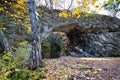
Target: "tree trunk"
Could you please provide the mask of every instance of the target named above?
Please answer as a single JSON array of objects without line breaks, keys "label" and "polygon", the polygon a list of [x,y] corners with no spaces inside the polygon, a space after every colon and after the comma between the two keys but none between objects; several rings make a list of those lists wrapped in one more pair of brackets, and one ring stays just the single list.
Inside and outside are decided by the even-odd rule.
[{"label": "tree trunk", "polygon": [[33,33],[32,38],[32,43],[31,41],[32,46],[31,57],[31,69],[35,69],[39,66],[40,62],[42,62],[41,48],[41,43],[39,33],[39,28],[38,30],[37,25],[38,21],[36,17],[37,17],[35,13],[36,9],[35,1],[33,0],[28,0],[28,4],[29,8],[30,18],[31,28]]},{"label": "tree trunk", "polygon": [[13,51],[14,50],[10,47],[9,43],[1,29],[0,30],[0,39],[1,37],[0,42],[4,50],[6,50],[12,53],[13,57],[17,54],[15,53],[17,52]]}]

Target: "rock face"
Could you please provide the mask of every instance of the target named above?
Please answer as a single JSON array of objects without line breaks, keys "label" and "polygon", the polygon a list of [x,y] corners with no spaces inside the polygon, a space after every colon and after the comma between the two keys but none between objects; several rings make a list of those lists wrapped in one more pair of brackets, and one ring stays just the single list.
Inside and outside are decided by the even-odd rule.
[{"label": "rock face", "polygon": [[[100,57],[104,56],[102,57],[115,56],[120,56],[120,45],[119,47],[120,43],[120,32],[107,32],[109,33],[94,34],[90,34],[83,38],[82,41],[80,39],[78,40],[79,44],[75,46],[78,46],[78,49],[76,49],[80,51],[77,53],[81,53],[84,54],[85,51],[86,53],[94,56]],[[79,50],[83,49],[82,50],[82,51]],[[86,57],[88,57],[87,55]]]},{"label": "rock face", "polygon": [[[120,21],[120,20],[116,19],[112,19],[112,18],[107,17],[103,20],[105,21],[97,21],[100,23],[96,23],[96,21],[87,21],[90,22],[89,25],[86,25],[87,24],[89,23],[85,22],[84,21],[85,25],[82,25],[77,23],[73,23],[68,25],[62,26],[57,27],[59,28],[54,29],[54,31],[60,31],[66,33],[67,37],[69,38],[71,46],[70,44],[69,49],[70,47],[73,52],[70,52],[71,55],[78,56],[78,57],[82,55],[78,55],[81,54],[82,54],[87,57],[94,57],[92,56],[99,57],[106,57],[113,56],[115,57],[120,56],[120,26],[119,22],[116,21]],[[113,21],[108,21],[111,20]],[[77,52],[78,54],[76,54]],[[117,23],[119,24],[116,24]]]},{"label": "rock face", "polygon": [[[61,32],[66,34],[69,40],[67,41],[70,41],[70,45],[68,45],[68,47],[70,50],[70,52],[74,52],[78,54],[81,54],[87,57],[96,56],[100,57],[105,56],[120,56],[120,37],[120,19],[103,15],[99,15],[95,14],[90,16],[91,17],[81,17],[80,19],[72,17],[68,18],[63,18],[58,16],[59,12],[52,12],[51,14],[43,11],[41,10],[45,10],[46,9],[39,8],[41,11],[42,12],[38,12],[40,15],[40,22],[47,22],[48,25],[49,23],[49,27],[53,28],[52,31],[55,32]],[[77,50],[76,48],[77,46]]]},{"label": "rock face", "polygon": [[105,32],[107,33],[95,34],[88,35],[89,43],[85,43],[89,45],[88,49],[85,49],[86,51],[93,55],[98,56],[120,56],[120,32]]}]

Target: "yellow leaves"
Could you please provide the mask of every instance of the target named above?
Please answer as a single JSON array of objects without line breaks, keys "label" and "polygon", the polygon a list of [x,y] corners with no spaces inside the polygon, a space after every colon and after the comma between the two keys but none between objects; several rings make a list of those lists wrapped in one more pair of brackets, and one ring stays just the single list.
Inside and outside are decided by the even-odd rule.
[{"label": "yellow leaves", "polygon": [[73,17],[80,18],[80,14],[82,11],[82,9],[78,7],[79,8],[75,8],[72,12],[67,13],[69,12],[66,10],[64,10],[60,13],[59,14],[60,17],[68,18],[69,17]]},{"label": "yellow leaves", "polygon": [[15,5],[15,8],[21,8],[21,5]]},{"label": "yellow leaves", "polygon": [[47,76],[45,80],[55,80],[57,79],[51,76]]},{"label": "yellow leaves", "polygon": [[85,6],[87,5],[87,2],[86,1],[82,1],[82,5]]},{"label": "yellow leaves", "polygon": [[99,75],[99,71],[98,70],[94,70],[93,73],[97,75],[98,73]]},{"label": "yellow leaves", "polygon": [[17,3],[20,4],[24,4],[24,0],[18,0]]},{"label": "yellow leaves", "polygon": [[69,15],[67,11],[68,10],[63,10],[60,14],[59,12],[59,16],[62,17],[67,18]]},{"label": "yellow leaves", "polygon": [[73,11],[72,14],[72,16],[75,16],[79,13],[77,11]]},{"label": "yellow leaves", "polygon": [[[29,19],[28,21],[29,17],[29,14],[28,16],[29,12],[28,7],[26,2],[25,1],[27,0],[17,0],[17,4],[11,4],[10,8],[13,13],[10,14],[10,15],[13,19],[17,20],[17,21],[20,25],[22,27],[26,27],[26,30],[27,28],[30,32],[32,30],[28,27],[26,26],[30,26],[29,23]],[[23,22],[24,22],[24,23],[23,24]]]},{"label": "yellow leaves", "polygon": [[31,32],[32,31],[30,26],[27,26],[27,30]]},{"label": "yellow leaves", "polygon": [[28,41],[23,41],[19,43],[20,46],[24,45],[28,43]]},{"label": "yellow leaves", "polygon": [[108,2],[112,2],[112,0],[108,0]]},{"label": "yellow leaves", "polygon": [[67,13],[67,10],[63,10],[63,13]]},{"label": "yellow leaves", "polygon": [[8,76],[11,72],[10,70],[6,72],[5,71],[4,76]]},{"label": "yellow leaves", "polygon": [[1,11],[3,11],[5,9],[1,7],[0,10]]},{"label": "yellow leaves", "polygon": [[60,79],[64,79],[63,80],[67,77],[64,75],[59,76],[62,78]]},{"label": "yellow leaves", "polygon": [[94,5],[97,1],[98,0],[92,0],[92,3],[90,4]]},{"label": "yellow leaves", "polygon": [[22,14],[21,16],[18,16],[18,14],[10,14],[11,18],[12,17],[14,18],[12,19],[21,18]]},{"label": "yellow leaves", "polygon": [[103,9],[102,8],[98,8],[99,11]]},{"label": "yellow leaves", "polygon": [[78,7],[79,8],[75,8],[72,12],[72,16],[75,17],[80,18],[80,14],[82,11],[82,9]]},{"label": "yellow leaves", "polygon": [[[80,2],[83,7],[85,7],[92,1],[90,0],[83,0]],[[79,1],[80,1],[81,0],[79,0]]]},{"label": "yellow leaves", "polygon": [[86,9],[86,12],[90,11],[90,7],[89,5]]},{"label": "yellow leaves", "polygon": [[37,79],[39,76],[40,75],[36,72],[32,73],[34,74],[34,79]]},{"label": "yellow leaves", "polygon": [[78,12],[82,12],[82,9],[79,7],[74,9],[76,10],[74,11]]},{"label": "yellow leaves", "polygon": [[10,4],[13,6],[10,6],[12,12],[15,12],[9,15],[12,17],[13,17],[13,18],[18,20],[22,19],[22,20],[27,18],[28,14],[27,17],[25,14],[29,13],[28,12],[28,7],[26,5],[28,4],[23,1],[25,0],[17,0],[17,3],[19,4],[13,4],[15,5]]},{"label": "yellow leaves", "polygon": [[79,18],[82,17],[80,15],[80,14],[75,17]]}]

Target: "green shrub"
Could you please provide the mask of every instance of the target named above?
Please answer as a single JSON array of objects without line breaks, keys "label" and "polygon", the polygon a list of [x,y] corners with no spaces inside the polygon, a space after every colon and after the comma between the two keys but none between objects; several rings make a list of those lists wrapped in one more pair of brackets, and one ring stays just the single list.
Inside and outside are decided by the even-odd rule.
[{"label": "green shrub", "polygon": [[15,68],[17,64],[18,63],[15,63],[13,58],[10,52],[5,52],[5,56],[4,54],[0,59],[0,80],[7,80],[8,78],[7,77],[11,72],[12,69],[16,69]]},{"label": "green shrub", "polygon": [[[38,70],[32,71],[27,68],[29,67],[23,66],[27,63],[28,63],[26,59],[27,58],[26,56],[28,51],[27,50],[27,49],[20,47],[16,50],[20,53],[15,57],[13,59],[13,57],[10,52],[5,52],[4,51],[5,55],[1,56],[0,61],[0,80],[36,80],[42,78],[46,77],[45,76],[45,75],[44,71]],[[43,63],[39,66],[42,67],[46,65]]]},{"label": "green shrub", "polygon": [[12,80],[36,80],[41,78],[45,78],[45,74],[44,71],[40,71],[40,70],[33,71],[25,69],[15,69],[15,70],[11,72],[9,79]]},{"label": "green shrub", "polygon": [[45,78],[45,74],[44,71],[40,71],[40,70],[33,71],[25,69],[18,69],[14,70],[13,73],[12,71],[10,75],[11,75],[9,79],[12,80],[36,80],[41,78]]}]

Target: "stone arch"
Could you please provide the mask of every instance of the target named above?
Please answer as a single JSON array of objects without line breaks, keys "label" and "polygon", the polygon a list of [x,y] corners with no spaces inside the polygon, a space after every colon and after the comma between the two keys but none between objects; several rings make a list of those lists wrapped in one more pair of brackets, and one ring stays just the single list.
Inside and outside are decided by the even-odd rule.
[{"label": "stone arch", "polygon": [[85,38],[89,32],[87,28],[79,26],[78,23],[71,23],[73,24],[63,25],[65,26],[60,26],[54,29],[53,31],[57,31],[62,32],[66,34],[70,42],[70,44],[73,45],[69,47],[73,48],[79,44],[81,44],[81,47],[85,47],[87,45],[85,41]]}]

